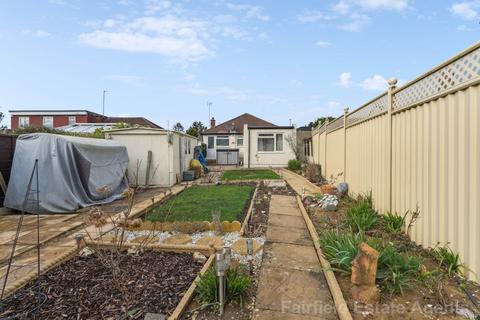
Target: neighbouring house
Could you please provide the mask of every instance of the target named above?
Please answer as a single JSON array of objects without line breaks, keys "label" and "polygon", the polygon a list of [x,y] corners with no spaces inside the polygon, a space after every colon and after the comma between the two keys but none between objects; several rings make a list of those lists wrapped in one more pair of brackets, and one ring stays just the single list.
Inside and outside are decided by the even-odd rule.
[{"label": "neighbouring house", "polygon": [[207,146],[207,160],[214,162],[220,165],[239,165],[245,167],[282,167],[286,166],[289,160],[295,158],[295,154],[292,150],[290,140],[295,141],[295,130],[293,126],[280,126],[246,113],[217,125],[214,118],[211,119],[211,127],[202,133],[202,140]]},{"label": "neighbouring house", "polygon": [[297,147],[303,156],[304,156],[305,160],[312,164],[313,160],[313,156],[312,127],[310,126],[305,126],[297,128],[296,134],[297,140]]},{"label": "neighbouring house", "polygon": [[105,138],[115,140],[127,148],[130,160],[128,168],[128,177],[130,184],[137,185],[150,185],[168,187],[180,182],[183,176],[183,172],[189,169],[190,162],[194,156],[194,147],[198,145],[200,141],[195,137],[186,134],[181,132],[169,131],[163,129],[138,127],[132,128],[113,129],[105,132]]},{"label": "neighbouring house", "polygon": [[110,117],[86,110],[10,110],[11,118],[11,129],[15,130],[19,128],[33,126],[52,128],[63,128],[75,125],[76,124],[93,124],[104,123],[108,124],[117,123],[125,123],[131,126],[136,126],[156,128],[162,129],[161,127],[149,120],[142,117]]}]

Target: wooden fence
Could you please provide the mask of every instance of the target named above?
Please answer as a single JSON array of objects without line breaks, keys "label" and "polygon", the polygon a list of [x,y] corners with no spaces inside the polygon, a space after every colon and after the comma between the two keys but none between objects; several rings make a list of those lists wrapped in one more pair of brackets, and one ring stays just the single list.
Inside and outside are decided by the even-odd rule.
[{"label": "wooden fence", "polygon": [[320,164],[326,177],[343,172],[342,180],[348,182],[351,194],[372,192],[376,209],[383,213],[388,212],[402,213],[419,208],[421,215],[410,233],[413,240],[427,247],[448,243],[453,250],[460,253],[462,260],[472,271],[468,277],[480,279],[480,42],[412,81],[397,88],[395,79],[388,80],[390,89],[350,113],[346,107],[344,115],[313,130],[314,162]]},{"label": "wooden fence", "polygon": [[[0,171],[8,184],[10,178],[10,174],[13,158],[15,147],[16,140],[16,136],[14,135],[0,134]],[[0,187],[0,206],[3,206],[4,196],[5,196],[3,192]]]}]

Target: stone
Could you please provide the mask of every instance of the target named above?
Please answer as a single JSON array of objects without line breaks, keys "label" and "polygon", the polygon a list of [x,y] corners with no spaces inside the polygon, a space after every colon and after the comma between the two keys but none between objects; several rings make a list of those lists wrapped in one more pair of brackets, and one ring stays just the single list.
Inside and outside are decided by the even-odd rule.
[{"label": "stone", "polygon": [[313,203],[315,199],[313,198],[315,197],[310,196],[306,196],[304,199],[305,206],[306,204],[307,206]]},{"label": "stone", "polygon": [[351,289],[351,294],[353,299],[366,304],[370,304],[378,302],[380,298],[379,290],[375,284],[379,252],[365,243],[363,241],[358,247],[358,252],[356,257],[352,262],[352,267],[351,282],[353,285]]},{"label": "stone", "polygon": [[164,240],[163,244],[186,244],[191,243],[192,239],[190,235],[186,234],[176,234]]},{"label": "stone", "polygon": [[333,195],[337,193],[337,190],[335,186],[331,184],[324,184],[326,185],[321,185],[320,188],[323,194],[328,194]]},{"label": "stone", "polygon": [[[232,249],[233,250],[239,254],[243,255],[247,255],[247,239],[245,238],[241,238],[234,242],[231,247]],[[258,242],[259,241],[253,240],[253,253],[255,254],[259,252],[263,247],[263,245]]]},{"label": "stone", "polygon": [[210,245],[212,242],[214,246],[223,246],[224,244],[224,243],[223,239],[217,236],[205,236],[196,241],[197,246],[198,245]]},{"label": "stone", "polygon": [[86,257],[92,255],[94,252],[94,250],[89,247],[84,247],[83,249],[79,251],[78,255],[82,257]]},{"label": "stone", "polygon": [[336,211],[337,209],[337,205],[334,203],[327,203],[323,204],[321,208],[322,208],[322,210],[327,212]]},{"label": "stone", "polygon": [[194,260],[199,262],[204,263],[207,261],[207,257],[199,252],[194,252],[193,254],[193,258]]},{"label": "stone", "polygon": [[162,314],[152,313],[147,313],[144,318],[144,320],[167,320],[166,315]]},{"label": "stone", "polygon": [[348,184],[346,182],[342,182],[337,185],[338,194],[339,192],[340,196],[342,196],[346,195],[348,191]]}]

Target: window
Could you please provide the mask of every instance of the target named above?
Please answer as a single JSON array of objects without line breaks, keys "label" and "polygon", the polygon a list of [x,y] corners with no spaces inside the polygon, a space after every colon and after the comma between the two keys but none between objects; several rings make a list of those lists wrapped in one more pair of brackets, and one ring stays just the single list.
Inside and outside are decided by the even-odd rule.
[{"label": "window", "polygon": [[53,117],[51,116],[44,116],[43,119],[43,127],[49,128],[53,128]]},{"label": "window", "polygon": [[215,147],[215,140],[213,136],[209,136],[208,139],[208,149],[214,149]]},{"label": "window", "polygon": [[229,145],[229,137],[227,136],[217,136],[216,139],[216,143],[217,147],[220,146],[224,146],[228,147]]},{"label": "window", "polygon": [[276,151],[283,151],[283,134],[276,134]]},{"label": "window", "polygon": [[258,151],[262,152],[275,152],[275,151],[279,152],[283,151],[283,134],[259,134],[258,137],[258,145],[257,147]]},{"label": "window", "polygon": [[20,128],[24,128],[29,126],[29,117],[19,117],[19,126]]},{"label": "window", "polygon": [[237,141],[236,139],[237,143],[236,141],[237,146],[243,146],[243,136],[237,137]]},{"label": "window", "polygon": [[71,125],[76,123],[76,117],[74,116],[68,116],[68,124]]}]

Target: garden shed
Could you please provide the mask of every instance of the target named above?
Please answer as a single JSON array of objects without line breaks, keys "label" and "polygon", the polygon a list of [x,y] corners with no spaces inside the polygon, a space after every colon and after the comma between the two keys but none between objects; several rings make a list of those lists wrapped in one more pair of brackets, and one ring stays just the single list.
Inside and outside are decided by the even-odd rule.
[{"label": "garden shed", "polygon": [[195,137],[179,132],[153,128],[125,128],[110,130],[105,132],[107,139],[115,140],[127,148],[130,159],[130,163],[128,169],[128,176],[130,184],[147,185],[168,187],[182,181],[183,172],[189,169],[190,162],[194,157],[194,147],[199,144],[199,140]]},{"label": "garden shed", "polygon": [[[102,139],[85,138],[42,133],[18,135],[11,173],[4,205],[9,208],[35,213],[60,213],[73,212],[80,208],[97,204],[108,203],[120,198],[127,185],[125,177],[125,172],[129,161],[126,148],[115,142]],[[37,190],[39,199],[39,206],[37,209]],[[36,160],[38,160],[35,172],[34,169]]]}]

